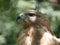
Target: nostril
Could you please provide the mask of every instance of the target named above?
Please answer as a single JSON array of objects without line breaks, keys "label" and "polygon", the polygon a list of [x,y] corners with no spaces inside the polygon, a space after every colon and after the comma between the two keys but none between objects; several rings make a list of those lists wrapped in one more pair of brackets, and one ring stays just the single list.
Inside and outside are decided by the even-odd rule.
[{"label": "nostril", "polygon": [[22,17],[19,16],[17,16],[17,20],[18,20]]}]

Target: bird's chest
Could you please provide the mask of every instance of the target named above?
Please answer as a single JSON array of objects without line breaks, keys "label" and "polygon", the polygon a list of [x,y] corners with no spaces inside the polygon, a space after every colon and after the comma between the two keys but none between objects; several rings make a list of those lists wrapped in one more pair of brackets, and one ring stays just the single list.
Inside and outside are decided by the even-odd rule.
[{"label": "bird's chest", "polygon": [[40,41],[40,45],[57,45],[56,41],[54,40],[52,35],[50,33],[46,32],[47,33],[44,33]]},{"label": "bird's chest", "polygon": [[31,45],[32,41],[32,38],[28,36],[25,38],[25,45]]}]

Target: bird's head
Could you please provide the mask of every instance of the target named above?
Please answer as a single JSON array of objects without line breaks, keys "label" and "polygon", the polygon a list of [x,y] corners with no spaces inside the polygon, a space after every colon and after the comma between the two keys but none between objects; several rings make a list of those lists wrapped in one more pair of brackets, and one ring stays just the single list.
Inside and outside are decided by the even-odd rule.
[{"label": "bird's head", "polygon": [[19,17],[18,15],[17,20],[22,20],[23,26],[26,26],[24,27],[28,26],[27,27],[33,25],[36,26],[34,25],[44,26],[48,27],[49,26],[49,22],[46,18],[45,15],[44,15],[41,13],[35,10],[29,10],[29,11],[19,14]]},{"label": "bird's head", "polygon": [[28,23],[31,22],[29,23],[34,23],[36,20],[37,19],[36,12],[35,10],[29,10],[29,11],[19,14],[19,17],[18,15],[17,20],[20,20],[18,19],[23,20]]}]

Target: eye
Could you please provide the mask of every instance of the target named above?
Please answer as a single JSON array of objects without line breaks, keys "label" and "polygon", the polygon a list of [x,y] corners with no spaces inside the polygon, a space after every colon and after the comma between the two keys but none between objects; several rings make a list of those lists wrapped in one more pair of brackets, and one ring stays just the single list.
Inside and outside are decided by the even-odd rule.
[{"label": "eye", "polygon": [[35,16],[35,14],[27,14],[30,16]]}]

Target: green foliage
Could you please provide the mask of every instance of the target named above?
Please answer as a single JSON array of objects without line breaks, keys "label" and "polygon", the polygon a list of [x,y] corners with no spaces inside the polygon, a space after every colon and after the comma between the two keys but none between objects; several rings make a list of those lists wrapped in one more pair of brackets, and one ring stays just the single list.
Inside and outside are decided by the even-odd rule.
[{"label": "green foliage", "polygon": [[7,10],[10,6],[10,0],[0,0],[0,10]]}]

